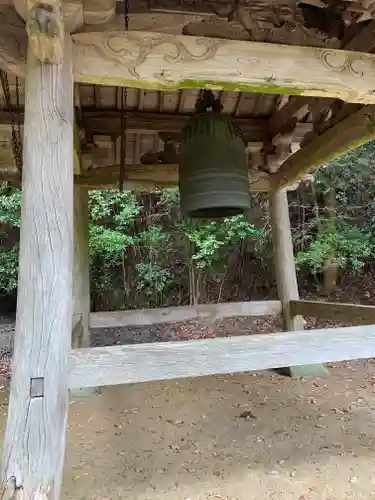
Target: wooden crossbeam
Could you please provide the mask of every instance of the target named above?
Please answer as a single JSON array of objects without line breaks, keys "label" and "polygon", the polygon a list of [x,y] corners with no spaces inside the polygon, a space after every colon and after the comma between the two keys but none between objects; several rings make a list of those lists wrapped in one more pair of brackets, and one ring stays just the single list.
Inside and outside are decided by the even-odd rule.
[{"label": "wooden crossbeam", "polygon": [[[150,165],[126,165],[126,177],[123,185],[126,190],[149,192],[164,188],[178,186],[178,181],[179,177],[177,164],[154,164]],[[76,185],[90,189],[118,189],[120,165],[110,165],[89,170],[75,176],[74,180]],[[249,169],[249,192],[268,192],[271,188],[271,176],[265,172]],[[15,167],[9,168],[1,167],[0,161],[0,180],[5,181],[10,181],[15,186],[19,186],[20,182],[19,175]],[[298,183],[288,186],[289,191],[297,188]]]},{"label": "wooden crossbeam", "polygon": [[184,306],[154,309],[149,309],[107,312],[98,312],[90,314],[90,328],[112,328],[133,325],[143,326],[162,323],[179,322],[191,320],[200,320],[212,322],[219,321],[225,318],[241,316],[259,316],[276,315],[281,313],[281,305],[280,301],[248,301],[244,302],[234,302],[214,304],[207,304],[195,306]]},{"label": "wooden crossbeam", "polygon": [[303,95],[340,98],[350,102],[375,103],[375,75],[373,69],[375,59],[373,55],[329,49],[290,46],[209,38],[132,31],[126,32],[79,33],[74,35],[74,69],[76,82],[115,85],[147,89],[210,88],[265,93]]},{"label": "wooden crossbeam", "polygon": [[171,342],[71,350],[70,357],[69,388],[92,387],[199,376],[275,368],[374,357],[375,353],[375,325],[368,326],[299,331],[190,341],[184,342]]},{"label": "wooden crossbeam", "polygon": [[293,316],[300,315],[309,317],[315,317],[339,321],[354,322],[357,324],[375,324],[375,306],[352,304],[327,302],[307,300],[292,300],[290,303],[290,311]]},{"label": "wooden crossbeam", "polygon": [[280,189],[296,182],[303,175],[316,170],[319,166],[324,165],[335,158],[340,156],[346,152],[367,142],[375,137],[375,107],[371,106],[367,106],[356,112],[315,138],[309,142],[292,156],[287,159],[273,176],[273,189]]},{"label": "wooden crossbeam", "polygon": [[[127,165],[125,174],[124,189],[138,191],[153,191],[157,189],[177,186],[179,179],[179,166],[176,164],[153,164],[151,165]],[[110,165],[89,170],[75,177],[76,184],[89,189],[117,189],[119,180],[120,169],[120,165]],[[271,190],[272,182],[272,178],[268,173],[258,170],[249,169],[249,192],[267,192]],[[288,186],[287,190],[295,190],[298,186],[298,182]],[[11,178],[10,172],[2,177],[5,178]],[[1,177],[1,168],[0,170],[0,179]]]},{"label": "wooden crossbeam", "polygon": [[[159,188],[177,186],[179,177],[179,168],[178,164],[156,164],[154,165],[138,165],[126,166],[124,188],[131,190],[152,190]],[[120,168],[119,164],[106,167],[102,167],[90,170],[75,178],[75,182],[80,185],[92,189],[107,189],[118,188]],[[249,190],[255,192],[263,192],[270,190],[270,179],[269,174],[259,171],[249,171]]]},{"label": "wooden crossbeam", "polygon": [[[375,75],[373,70],[375,55],[331,49],[303,47],[178,35],[169,35],[150,32],[115,32],[79,33],[73,35],[74,78],[77,82],[96,84],[115,85],[146,89],[211,88],[237,91],[339,98],[350,102],[375,103]],[[7,70],[11,67],[18,73],[24,73],[24,57],[27,41],[20,31],[8,26],[6,35],[0,29],[0,67]],[[16,39],[17,43],[9,43],[6,36]]]},{"label": "wooden crossbeam", "polygon": [[[136,112],[129,112],[127,115],[127,131],[134,133],[155,133],[161,131],[179,135],[182,129],[189,119],[190,115],[156,113]],[[83,109],[84,119],[91,132],[95,135],[119,136],[121,132],[121,112],[118,110],[101,110]],[[261,142],[268,136],[268,121],[265,119],[253,118],[236,118],[236,122],[240,127],[246,141]],[[11,118],[11,114],[5,111],[1,111],[0,116],[0,125],[8,125],[10,132]],[[23,120],[23,111],[19,119]]]}]

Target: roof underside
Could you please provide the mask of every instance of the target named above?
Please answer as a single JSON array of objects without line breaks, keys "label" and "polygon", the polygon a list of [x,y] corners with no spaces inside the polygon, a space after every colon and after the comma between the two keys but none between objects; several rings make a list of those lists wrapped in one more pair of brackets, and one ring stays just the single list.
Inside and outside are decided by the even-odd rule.
[{"label": "roof underside", "polygon": [[[306,26],[306,15],[294,2],[280,1],[266,1],[244,2],[252,23],[250,27],[238,16],[231,20],[228,8],[232,3],[220,0],[188,2],[169,0],[130,1],[129,30],[159,31],[164,33],[183,34],[321,47],[340,47],[371,52],[374,45],[370,36],[362,36],[371,21],[349,25],[339,34],[337,23],[326,32]],[[223,105],[223,112],[236,117],[248,135],[250,166],[274,172],[292,153],[309,140],[313,129],[315,134],[319,134],[362,107],[356,104],[347,104],[334,99],[293,97],[270,94],[221,91],[215,93]],[[126,89],[125,109],[129,116],[126,146],[126,164],[133,165],[158,162],[153,160],[152,155],[163,149],[164,140],[169,139],[178,143],[179,130],[184,124],[179,118],[193,113],[200,90],[158,91]],[[77,122],[81,130],[82,150],[85,155],[90,148],[102,151],[101,161],[83,161],[83,168],[97,168],[120,163],[119,151],[121,96],[121,88],[107,86],[75,84],[75,101]],[[0,85],[0,142],[0,168],[8,170],[14,167],[11,143],[11,114],[7,111],[3,93]],[[109,22],[93,26],[85,24],[79,31],[101,31],[115,29],[124,29],[123,3],[117,2],[116,13]],[[17,103],[16,79],[14,75],[8,74],[11,102]],[[350,8],[346,14],[357,20],[363,13],[358,5],[348,1]],[[18,81],[19,106],[22,112],[24,103],[24,81]],[[274,139],[286,133],[290,136],[287,151]],[[264,163],[264,154],[269,160]]]}]

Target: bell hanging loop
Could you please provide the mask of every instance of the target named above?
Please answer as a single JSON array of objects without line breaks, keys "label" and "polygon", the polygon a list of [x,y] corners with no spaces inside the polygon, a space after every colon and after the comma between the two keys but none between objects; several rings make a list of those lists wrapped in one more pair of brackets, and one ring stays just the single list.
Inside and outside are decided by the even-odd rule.
[{"label": "bell hanging loop", "polygon": [[183,134],[180,149],[179,180],[181,211],[183,216],[192,218],[211,219],[222,218],[246,213],[250,206],[248,171],[248,160],[244,141],[241,130],[230,116],[220,114],[222,106],[219,100],[215,99],[211,91],[203,91],[196,105],[196,111],[183,130]]}]

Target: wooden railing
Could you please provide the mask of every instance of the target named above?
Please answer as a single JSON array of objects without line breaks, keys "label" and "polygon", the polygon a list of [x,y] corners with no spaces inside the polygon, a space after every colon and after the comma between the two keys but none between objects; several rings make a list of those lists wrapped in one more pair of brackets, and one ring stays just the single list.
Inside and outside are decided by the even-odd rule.
[{"label": "wooden railing", "polygon": [[235,302],[211,304],[207,304],[195,306],[182,306],[165,308],[121,311],[109,312],[98,312],[90,314],[90,328],[105,328],[129,326],[142,326],[162,323],[179,322],[198,319],[207,321],[210,323],[227,318],[239,316],[259,316],[276,315],[281,314],[282,305],[280,301],[249,301],[245,302]]},{"label": "wooden railing", "polygon": [[[359,305],[300,300],[290,301],[291,315],[317,316],[321,318],[368,323],[368,326],[359,326],[283,332],[277,333],[175,342],[152,343],[148,344],[74,349],[70,353],[69,388],[112,385],[237,372],[241,372],[307,364],[319,363],[375,357],[375,307]],[[281,305],[279,301],[262,301],[201,305],[194,307],[178,307],[118,312],[91,313],[91,327],[116,327],[128,325],[149,325],[159,323],[201,319],[211,322],[225,318],[237,316],[256,316],[275,315],[281,313]]]},{"label": "wooden railing", "polygon": [[121,346],[75,349],[70,352],[69,388],[102,386],[208,375],[250,371],[306,364],[330,362],[371,357],[375,356],[375,325],[317,330],[308,330],[267,334],[175,342],[155,343]]},{"label": "wooden railing", "polygon": [[319,318],[354,323],[362,325],[366,324],[370,325],[375,323],[375,306],[352,304],[317,301],[305,300],[294,300],[290,302],[290,312],[292,316],[301,315],[307,317],[317,317]]}]

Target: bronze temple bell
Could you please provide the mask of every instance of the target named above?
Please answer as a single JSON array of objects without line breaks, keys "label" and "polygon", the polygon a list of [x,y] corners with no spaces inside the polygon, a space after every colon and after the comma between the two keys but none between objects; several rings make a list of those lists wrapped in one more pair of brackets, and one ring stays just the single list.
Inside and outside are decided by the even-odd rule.
[{"label": "bronze temple bell", "polygon": [[226,217],[246,213],[250,205],[247,155],[241,130],[231,117],[220,114],[222,107],[219,101],[214,99],[212,92],[204,91],[196,106],[196,112],[184,128],[180,149],[179,180],[181,211],[183,216],[188,216],[192,218],[213,219]]}]

